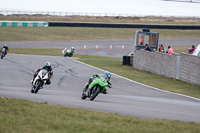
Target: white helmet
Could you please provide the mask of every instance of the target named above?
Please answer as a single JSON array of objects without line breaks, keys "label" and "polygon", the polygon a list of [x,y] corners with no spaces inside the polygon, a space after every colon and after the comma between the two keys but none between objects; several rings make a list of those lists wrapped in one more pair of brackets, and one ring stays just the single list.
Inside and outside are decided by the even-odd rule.
[{"label": "white helmet", "polygon": [[46,62],[45,65],[45,66],[50,67],[51,65],[51,63],[50,62]]},{"label": "white helmet", "polygon": [[5,44],[3,45],[7,47],[7,44]]},{"label": "white helmet", "polygon": [[74,47],[71,47],[71,50],[74,51]]}]

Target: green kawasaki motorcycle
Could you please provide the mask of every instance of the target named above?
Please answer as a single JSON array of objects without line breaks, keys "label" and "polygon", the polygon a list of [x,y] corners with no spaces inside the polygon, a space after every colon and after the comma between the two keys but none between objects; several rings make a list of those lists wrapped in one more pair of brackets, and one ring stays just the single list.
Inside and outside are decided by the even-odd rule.
[{"label": "green kawasaki motorcycle", "polygon": [[64,57],[69,56],[67,57],[72,57],[74,53],[75,52],[70,49],[68,49],[65,54]]},{"label": "green kawasaki motorcycle", "polygon": [[62,52],[64,55],[64,57],[69,56],[67,57],[72,57],[75,52],[74,49],[74,47],[73,47],[70,49],[65,48]]},{"label": "green kawasaki motorcycle", "polygon": [[88,88],[87,86],[87,88],[83,90],[82,97],[81,97],[84,101],[87,97],[91,100],[94,100],[98,95],[100,93],[106,94],[107,92],[106,86],[107,87],[111,88],[112,87],[111,83],[106,80],[105,78],[100,76],[101,77],[98,77],[94,78],[92,82],[90,84]]}]

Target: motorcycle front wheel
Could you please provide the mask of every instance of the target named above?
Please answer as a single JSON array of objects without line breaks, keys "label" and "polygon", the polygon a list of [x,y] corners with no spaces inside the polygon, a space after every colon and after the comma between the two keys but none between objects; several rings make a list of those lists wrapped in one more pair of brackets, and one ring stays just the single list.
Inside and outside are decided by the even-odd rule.
[{"label": "motorcycle front wheel", "polygon": [[35,86],[34,93],[37,93],[40,88],[42,84],[41,81],[37,81]]},{"label": "motorcycle front wheel", "polygon": [[90,99],[91,101],[95,99],[96,97],[100,92],[100,87],[98,86],[94,86],[94,87],[91,91]]}]

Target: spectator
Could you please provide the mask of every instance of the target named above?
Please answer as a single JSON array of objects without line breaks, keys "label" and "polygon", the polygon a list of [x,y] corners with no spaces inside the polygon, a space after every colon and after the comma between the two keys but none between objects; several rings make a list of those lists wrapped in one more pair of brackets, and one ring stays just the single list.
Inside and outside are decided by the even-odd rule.
[{"label": "spectator", "polygon": [[188,51],[190,53],[188,54],[193,54],[194,50],[196,49],[194,45],[193,44],[191,49],[191,46]]},{"label": "spectator", "polygon": [[160,44],[159,50],[157,51],[165,53],[166,51],[166,50],[163,45],[164,44]]},{"label": "spectator", "polygon": [[143,45],[143,37],[142,35],[139,41],[139,45]]},{"label": "spectator", "polygon": [[149,46],[147,43],[145,46],[145,50],[152,52],[153,51]]},{"label": "spectator", "polygon": [[173,52],[173,50],[171,46],[168,46],[168,49],[166,53],[168,53],[170,56]]}]

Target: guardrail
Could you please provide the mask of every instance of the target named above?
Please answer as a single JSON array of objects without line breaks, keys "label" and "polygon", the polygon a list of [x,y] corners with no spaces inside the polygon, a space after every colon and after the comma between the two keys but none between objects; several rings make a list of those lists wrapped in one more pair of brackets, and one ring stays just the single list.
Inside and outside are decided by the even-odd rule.
[{"label": "guardrail", "polygon": [[39,11],[0,11],[0,15],[6,15],[4,16],[13,15],[45,15],[49,16],[47,15],[54,16],[114,16],[112,17],[116,16],[131,17],[136,17],[134,16],[141,17],[145,17],[145,15],[141,15],[129,14],[125,14],[109,13],[87,13],[81,12],[83,13],[77,12],[55,12]]},{"label": "guardrail", "polygon": [[[31,15],[35,16],[36,15],[53,16],[88,16],[105,17],[105,16],[112,17],[148,17],[148,15],[136,14],[129,14],[113,13],[95,13],[79,12],[56,12],[40,11],[8,11],[0,10],[0,16],[2,15],[6,16],[13,15],[17,15],[17,16],[21,15],[25,16],[27,15]],[[200,17],[190,16],[179,16],[175,15],[177,16],[163,15],[149,15],[149,17],[168,17],[185,18],[198,18]]]}]

